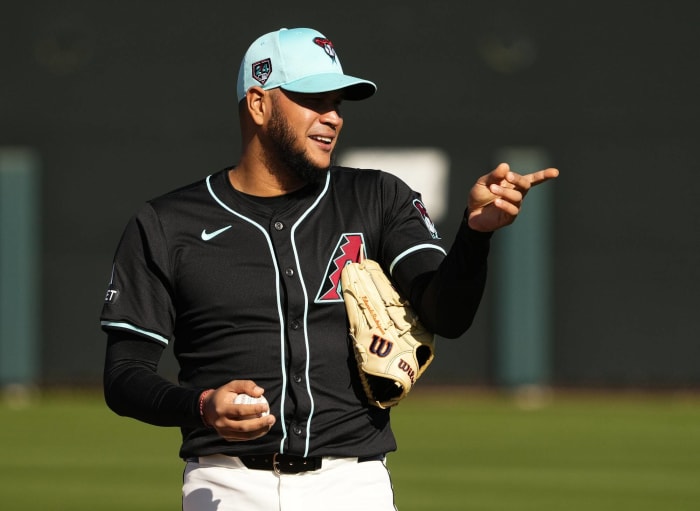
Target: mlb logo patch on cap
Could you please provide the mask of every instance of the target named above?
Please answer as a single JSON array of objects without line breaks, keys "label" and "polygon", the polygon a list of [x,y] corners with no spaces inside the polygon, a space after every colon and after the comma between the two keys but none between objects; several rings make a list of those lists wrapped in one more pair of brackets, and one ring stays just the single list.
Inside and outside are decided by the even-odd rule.
[{"label": "mlb logo patch on cap", "polygon": [[272,68],[270,59],[268,58],[253,64],[252,71],[253,78],[258,81],[262,86],[266,83],[270,75]]}]

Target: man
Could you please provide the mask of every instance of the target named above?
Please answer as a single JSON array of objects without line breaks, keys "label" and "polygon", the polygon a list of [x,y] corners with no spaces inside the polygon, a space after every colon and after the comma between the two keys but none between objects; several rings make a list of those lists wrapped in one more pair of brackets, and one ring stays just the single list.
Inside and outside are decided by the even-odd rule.
[{"label": "man", "polygon": [[[146,203],[129,223],[118,246],[101,319],[108,336],[104,384],[107,404],[116,412],[156,425],[181,427],[183,439],[179,455],[187,462],[183,488],[184,510],[394,510],[392,489],[384,457],[396,448],[387,410],[370,405],[363,393],[347,329],[347,318],[338,283],[343,266],[364,256],[379,262],[431,332],[447,337],[459,336],[470,326],[483,293],[490,233],[513,222],[530,187],[558,175],[556,168],[518,176],[505,163],[479,179],[469,193],[466,213],[452,247],[446,252],[417,194],[389,173],[334,167],[331,160],[343,125],[340,102],[369,98],[376,90],[374,83],[344,74],[332,42],[315,30],[302,28],[272,32],[254,41],[242,60],[237,85],[243,152],[237,165]],[[158,362],[165,346],[171,343],[180,366],[178,385],[157,375]],[[239,394],[266,398],[268,403],[234,404]]]}]

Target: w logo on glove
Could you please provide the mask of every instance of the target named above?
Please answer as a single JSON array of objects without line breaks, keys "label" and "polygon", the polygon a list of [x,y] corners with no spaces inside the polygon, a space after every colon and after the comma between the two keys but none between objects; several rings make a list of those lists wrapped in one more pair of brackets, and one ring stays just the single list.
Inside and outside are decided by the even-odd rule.
[{"label": "w logo on glove", "polygon": [[389,355],[393,347],[393,343],[376,335],[373,335],[371,344],[369,346],[369,351],[374,354],[380,357],[385,357]]}]

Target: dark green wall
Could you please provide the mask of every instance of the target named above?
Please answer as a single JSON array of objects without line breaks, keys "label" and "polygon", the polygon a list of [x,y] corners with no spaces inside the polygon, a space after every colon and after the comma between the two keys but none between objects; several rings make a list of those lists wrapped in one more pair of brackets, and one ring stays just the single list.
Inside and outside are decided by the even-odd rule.
[{"label": "dark green wall", "polygon": [[[435,146],[446,150],[452,163],[450,209],[453,220],[438,226],[446,238],[454,233],[470,183],[493,166],[496,153],[501,146],[533,145],[546,149],[563,174],[555,184],[552,384],[579,386],[684,386],[700,384],[700,301],[698,172],[700,19],[692,1],[574,1],[494,2],[488,1],[286,2],[178,1],[165,2],[30,1],[4,7],[0,23],[0,146],[32,146],[42,157],[42,383],[92,383],[100,379],[104,340],[97,321],[113,252],[124,224],[142,201],[235,162],[239,145],[235,106],[235,78],[240,57],[254,37],[282,26],[312,26],[333,39],[346,71],[377,81],[380,93],[367,102],[346,105],[342,146]],[[499,298],[491,286],[472,332],[459,341],[442,341],[430,380],[480,384],[493,383],[495,357],[493,339],[493,322],[519,320],[499,315]]]}]

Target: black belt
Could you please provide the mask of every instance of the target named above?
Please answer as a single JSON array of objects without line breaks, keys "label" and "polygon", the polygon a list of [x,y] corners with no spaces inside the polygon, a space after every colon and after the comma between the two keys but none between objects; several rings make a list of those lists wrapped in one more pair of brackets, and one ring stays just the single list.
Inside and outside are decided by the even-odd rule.
[{"label": "black belt", "polygon": [[[238,456],[242,463],[249,469],[262,470],[272,470],[277,473],[292,474],[317,470],[322,467],[322,457],[304,457],[278,453],[267,455],[258,455]],[[385,459],[383,454],[381,455],[357,458],[359,463],[363,462],[381,460]]]}]

